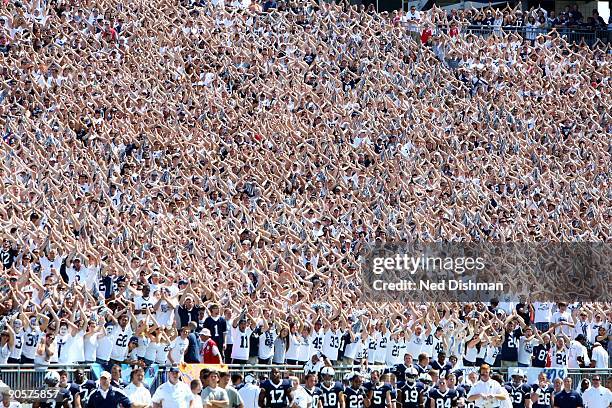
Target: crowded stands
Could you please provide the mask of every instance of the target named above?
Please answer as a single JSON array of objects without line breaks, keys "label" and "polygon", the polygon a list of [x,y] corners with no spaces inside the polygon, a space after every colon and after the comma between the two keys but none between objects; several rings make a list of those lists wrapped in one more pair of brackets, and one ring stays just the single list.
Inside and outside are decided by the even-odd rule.
[{"label": "crowded stands", "polygon": [[[425,373],[435,370],[440,380],[427,378],[444,392],[455,387],[459,370],[469,367],[609,367],[612,308],[605,302],[558,303],[493,299],[487,303],[371,303],[362,297],[360,274],[365,254],[373,244],[390,241],[610,241],[611,52],[604,36],[589,44],[568,42],[562,31],[574,27],[606,29],[597,12],[587,19],[573,6],[557,16],[551,11],[510,8],[445,12],[441,9],[387,13],[340,4],[247,0],[182,2],[142,1],[5,0],[0,7],[0,123],[1,127],[0,248],[0,364],[46,366],[99,363],[105,368],[103,384],[121,363],[137,367],[168,366],[171,380],[179,363],[303,365],[316,378],[327,367],[348,366],[370,375],[374,389],[394,378],[402,382],[413,363]],[[473,26],[493,27],[493,36],[470,33]],[[360,391],[360,374],[346,377]],[[505,30],[516,26],[534,28],[529,31]],[[163,407],[162,391],[152,402]],[[367,366],[381,367],[373,375]]]}]

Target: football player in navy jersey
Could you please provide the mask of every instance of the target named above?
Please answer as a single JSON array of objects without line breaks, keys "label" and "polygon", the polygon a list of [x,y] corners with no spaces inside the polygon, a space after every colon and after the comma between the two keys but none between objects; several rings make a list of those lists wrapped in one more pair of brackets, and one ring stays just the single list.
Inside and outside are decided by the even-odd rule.
[{"label": "football player in navy jersey", "polygon": [[317,385],[317,375],[313,373],[310,373],[305,376],[304,384],[303,388],[306,393],[312,397],[312,403],[311,408],[319,408],[319,403],[322,395],[322,391]]},{"label": "football player in navy jersey", "polygon": [[456,390],[459,397],[465,397],[467,394],[465,390],[461,387],[457,385],[457,378],[455,374],[451,373],[449,373],[444,377],[446,380],[447,387],[451,390]]},{"label": "football player in navy jersey", "polygon": [[352,377],[350,386],[346,388],[344,392],[345,396],[346,408],[364,408],[364,403],[366,396],[366,390],[362,386],[362,379],[359,373],[355,372]]},{"label": "football player in navy jersey", "polygon": [[269,379],[261,383],[260,388],[261,388],[259,396],[259,407],[264,408],[285,408],[289,406],[291,383],[289,380],[282,380],[279,368],[272,368]]},{"label": "football player in navy jersey", "polygon": [[418,362],[414,366],[414,367],[417,371],[419,375],[428,373],[431,368],[429,364],[429,357],[424,353],[420,353],[418,357]]},{"label": "football player in navy jersey", "polygon": [[406,382],[405,374],[407,370],[413,366],[413,356],[409,353],[405,353],[404,358],[404,363],[396,365],[389,371],[395,375],[398,382]]},{"label": "football player in navy jersey", "polygon": [[552,408],[553,396],[555,392],[553,385],[548,381],[547,375],[542,371],[538,376],[538,384],[533,384],[532,387],[531,399],[532,403],[532,408]]},{"label": "football player in navy jersey", "polygon": [[444,377],[452,371],[453,367],[450,361],[446,361],[446,354],[443,350],[436,355],[438,356],[437,360],[431,363],[431,367],[439,371],[440,377]]},{"label": "football player in navy jersey", "polygon": [[380,381],[380,373],[377,369],[371,372],[371,381],[367,388],[367,398],[368,402],[366,405],[371,408],[391,408],[391,388],[389,384],[386,384]]},{"label": "football player in navy jersey", "polygon": [[97,387],[95,381],[87,379],[84,370],[79,368],[75,372],[75,376],[73,381],[69,383],[69,390],[73,398],[74,406],[86,406],[88,401],[89,395],[95,391]]},{"label": "football player in navy jersey", "polygon": [[505,384],[505,388],[508,392],[514,408],[531,408],[531,389],[528,385],[523,383],[524,373],[521,369],[517,368],[511,371],[511,375],[512,381]]},{"label": "football player in navy jersey", "polygon": [[429,406],[426,405],[426,408],[447,408],[456,407],[459,396],[457,390],[452,390],[448,388],[445,378],[440,378],[437,383],[438,388],[432,388],[429,392]]},{"label": "football player in navy jersey", "polygon": [[429,374],[425,373],[423,373],[419,375],[418,380],[419,381],[423,384],[424,388],[423,393],[424,404],[423,406],[427,408],[430,406],[430,402],[429,391],[434,387],[432,378]]},{"label": "football player in navy jersey", "polygon": [[474,401],[467,401],[467,396],[471,388],[472,387],[468,384],[463,384],[459,387],[465,392],[465,397],[463,398],[464,408],[475,408],[476,406]]},{"label": "football player in navy jersey", "polygon": [[397,401],[401,404],[401,408],[418,408],[422,407],[423,401],[424,385],[417,381],[418,374],[416,369],[413,367],[409,367],[405,373],[405,382],[398,382],[398,394]]},{"label": "football player in navy jersey", "polygon": [[320,398],[323,408],[344,408],[345,404],[344,391],[344,386],[339,382],[335,382],[333,379],[335,373],[332,367],[324,367],[321,371],[322,382],[320,385],[321,393]]}]

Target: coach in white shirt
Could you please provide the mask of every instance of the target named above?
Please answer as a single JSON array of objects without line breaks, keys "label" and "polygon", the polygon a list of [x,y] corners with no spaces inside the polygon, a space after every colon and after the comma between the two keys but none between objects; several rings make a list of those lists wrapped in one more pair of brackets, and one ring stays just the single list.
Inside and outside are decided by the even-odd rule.
[{"label": "coach in white shirt", "polygon": [[592,386],[590,387],[583,393],[582,398],[586,408],[608,408],[612,403],[612,392],[608,388],[601,386],[601,380],[599,375],[595,375],[592,380]]},{"label": "coach in white shirt", "polygon": [[152,398],[153,408],[193,408],[195,396],[191,391],[190,387],[183,382],[179,380],[179,376],[180,370],[176,367],[171,367],[168,373],[168,381],[160,386],[155,392]]},{"label": "coach in white shirt", "polygon": [[[476,402],[476,407],[480,408],[500,406],[501,401],[507,400],[507,394],[504,393],[502,385],[496,381],[490,379],[491,370],[489,365],[485,364],[480,367],[480,379],[471,389],[468,395],[467,401]],[[494,405],[496,401],[498,405]]]}]

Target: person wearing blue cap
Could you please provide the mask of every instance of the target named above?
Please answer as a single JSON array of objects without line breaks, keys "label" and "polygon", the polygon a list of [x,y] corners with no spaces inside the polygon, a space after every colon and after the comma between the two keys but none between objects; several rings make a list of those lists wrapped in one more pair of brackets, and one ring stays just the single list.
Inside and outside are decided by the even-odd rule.
[{"label": "person wearing blue cap", "polygon": [[194,398],[196,398],[187,384],[180,380],[180,369],[176,366],[172,366],[168,372],[168,381],[161,385],[155,392],[152,398],[153,408],[193,408],[194,402]]}]

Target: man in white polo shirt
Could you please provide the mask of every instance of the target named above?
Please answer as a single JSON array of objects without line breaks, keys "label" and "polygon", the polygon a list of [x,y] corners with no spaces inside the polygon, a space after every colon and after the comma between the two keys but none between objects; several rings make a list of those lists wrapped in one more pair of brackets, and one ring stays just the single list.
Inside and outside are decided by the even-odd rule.
[{"label": "man in white polo shirt", "polygon": [[161,385],[155,392],[152,398],[153,408],[192,408],[194,404],[194,397],[189,386],[179,379],[180,371],[176,365],[170,368],[168,375],[168,381]]},{"label": "man in white polo shirt", "polygon": [[607,388],[601,385],[601,379],[599,375],[594,375],[592,379],[592,386],[585,390],[582,396],[583,402],[587,408],[608,408],[612,403],[612,392]]},{"label": "man in white polo shirt", "polygon": [[491,370],[489,365],[483,364],[480,368],[480,379],[470,390],[467,401],[476,403],[476,407],[481,408],[496,408],[500,406],[501,402],[507,399],[507,394],[504,393],[502,385],[496,381],[495,381],[490,378]]}]

